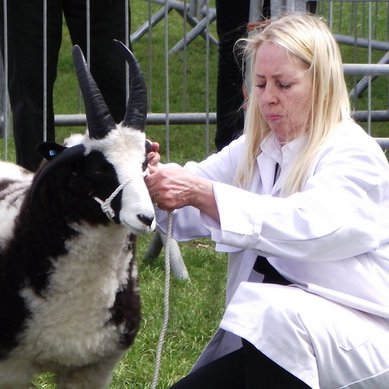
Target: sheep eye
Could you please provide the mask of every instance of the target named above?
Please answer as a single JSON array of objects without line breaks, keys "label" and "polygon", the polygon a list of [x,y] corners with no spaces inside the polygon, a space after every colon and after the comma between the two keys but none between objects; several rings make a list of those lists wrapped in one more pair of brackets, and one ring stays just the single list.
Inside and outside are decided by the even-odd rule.
[{"label": "sheep eye", "polygon": [[86,175],[92,178],[93,177],[97,178],[100,177],[104,177],[111,174],[113,168],[111,164],[105,159],[103,154],[99,152],[92,151],[89,155],[84,167]]},{"label": "sheep eye", "polygon": [[102,165],[95,167],[95,169],[93,171],[95,175],[99,176],[107,174],[110,172],[110,166],[108,165]]}]

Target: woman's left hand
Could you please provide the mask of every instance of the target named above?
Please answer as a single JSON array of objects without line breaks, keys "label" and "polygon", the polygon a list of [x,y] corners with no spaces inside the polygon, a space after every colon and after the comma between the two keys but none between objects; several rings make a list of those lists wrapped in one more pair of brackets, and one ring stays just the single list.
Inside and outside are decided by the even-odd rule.
[{"label": "woman's left hand", "polygon": [[149,166],[149,174],[145,179],[146,184],[148,187],[150,195],[154,203],[160,208],[164,210],[171,211],[192,204],[194,194],[192,190],[195,184],[196,177],[185,169],[176,164],[167,164],[157,167],[153,166]]},{"label": "woman's left hand", "polygon": [[192,206],[207,214],[219,222],[219,215],[213,192],[213,184],[211,180],[197,176],[186,169],[176,164],[171,163],[161,166],[160,164],[158,168],[151,166],[149,168],[150,174],[144,179],[149,190],[150,195],[155,205],[162,209],[170,212],[185,206]]}]

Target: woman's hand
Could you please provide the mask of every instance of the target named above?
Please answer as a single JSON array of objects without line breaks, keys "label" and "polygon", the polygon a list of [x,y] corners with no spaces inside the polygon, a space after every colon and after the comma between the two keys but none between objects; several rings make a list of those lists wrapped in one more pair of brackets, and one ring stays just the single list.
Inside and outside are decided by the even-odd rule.
[{"label": "woman's hand", "polygon": [[157,168],[154,166],[149,166],[149,175],[144,179],[149,190],[150,195],[153,201],[159,208],[168,211],[172,211],[187,206],[193,206],[217,220],[219,220],[219,215],[213,193],[213,188],[212,181],[195,175],[184,168],[176,164],[166,164]]},{"label": "woman's hand", "polygon": [[148,187],[151,198],[156,205],[161,208],[169,211],[180,208],[187,205],[191,205],[193,198],[192,188],[196,177],[178,165],[176,164],[166,164],[157,168],[153,166],[149,166],[149,174],[146,178],[146,184]]}]

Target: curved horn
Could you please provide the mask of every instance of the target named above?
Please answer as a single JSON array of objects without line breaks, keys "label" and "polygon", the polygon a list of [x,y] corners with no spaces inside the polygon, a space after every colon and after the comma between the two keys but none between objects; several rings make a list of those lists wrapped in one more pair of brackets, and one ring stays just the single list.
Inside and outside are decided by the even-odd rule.
[{"label": "curved horn", "polygon": [[109,130],[116,128],[115,122],[102,95],[89,70],[82,52],[79,46],[75,45],[73,49],[73,58],[80,88],[83,96],[90,139],[102,139],[111,131]]},{"label": "curved horn", "polygon": [[33,182],[30,191],[32,200],[35,196],[41,185],[52,173],[54,171],[61,167],[72,163],[76,161],[81,158],[84,154],[85,150],[85,145],[79,144],[69,148],[66,148],[62,151],[45,165],[35,174]]},{"label": "curved horn", "polygon": [[115,43],[125,57],[129,66],[129,96],[125,116],[122,122],[122,125],[144,131],[147,112],[147,93],[146,84],[138,62],[131,51],[127,47],[127,46],[120,41],[114,40]]}]

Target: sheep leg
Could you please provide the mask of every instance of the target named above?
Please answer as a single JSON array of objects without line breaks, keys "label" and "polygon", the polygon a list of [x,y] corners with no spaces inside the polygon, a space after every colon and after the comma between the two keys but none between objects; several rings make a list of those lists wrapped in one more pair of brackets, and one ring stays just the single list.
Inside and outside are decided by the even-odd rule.
[{"label": "sheep leg", "polygon": [[58,373],[57,378],[57,389],[103,389],[108,388],[112,378],[112,373],[115,366],[120,359],[119,355],[114,357],[107,357],[100,360],[99,362],[76,368],[66,370],[66,371]]},{"label": "sheep leg", "polygon": [[31,389],[36,387],[31,383],[32,378],[39,372],[34,367],[32,363],[28,360],[16,358],[9,358],[0,363],[0,388],[3,389]]},{"label": "sheep leg", "polygon": [[3,389],[16,389],[14,388],[23,389],[34,389],[36,388],[33,384],[29,383],[27,384],[23,382],[23,383],[12,382],[11,384],[1,384],[0,388]]}]

